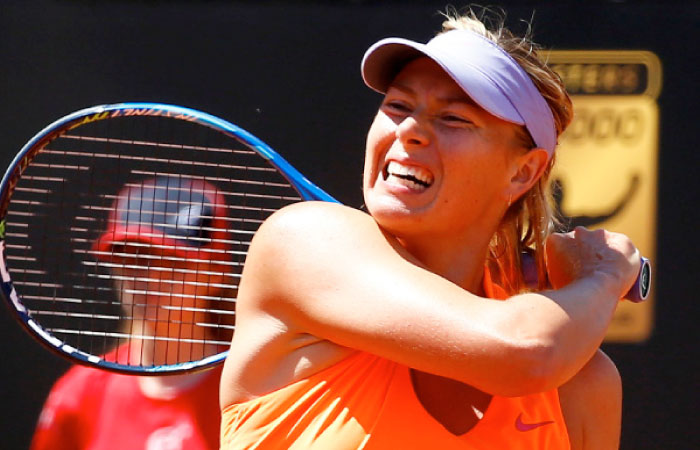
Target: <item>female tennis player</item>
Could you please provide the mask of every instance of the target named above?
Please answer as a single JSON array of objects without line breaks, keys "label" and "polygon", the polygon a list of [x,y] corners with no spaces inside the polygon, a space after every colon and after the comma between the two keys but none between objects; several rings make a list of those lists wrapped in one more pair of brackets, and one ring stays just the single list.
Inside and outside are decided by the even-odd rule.
[{"label": "female tennis player", "polygon": [[[566,234],[552,234],[546,187],[558,138],[572,118],[572,105],[558,76],[547,67],[528,38],[517,37],[501,26],[490,31],[472,13],[448,18],[443,31],[426,45],[398,38],[382,39],[366,52],[361,69],[366,85],[385,95],[367,137],[363,188],[368,214],[332,203],[300,203],[277,212],[261,226],[251,245],[239,291],[236,331],[221,379],[222,448],[365,449],[611,449],[619,444],[621,381],[614,365],[598,348],[618,302],[632,284],[639,269],[639,253],[625,235],[582,229]],[[541,275],[546,270],[554,289],[527,290],[520,269],[520,253],[532,247]]]}]

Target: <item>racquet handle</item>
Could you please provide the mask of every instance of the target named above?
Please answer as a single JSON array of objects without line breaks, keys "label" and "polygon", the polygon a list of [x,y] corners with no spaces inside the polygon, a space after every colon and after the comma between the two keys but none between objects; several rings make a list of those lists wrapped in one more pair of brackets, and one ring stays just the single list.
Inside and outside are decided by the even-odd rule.
[{"label": "racquet handle", "polygon": [[650,291],[651,283],[651,265],[648,259],[644,257],[641,257],[640,266],[640,271],[633,286],[624,298],[635,303],[641,302],[647,299]]},{"label": "racquet handle", "polygon": [[[642,302],[648,298],[651,286],[651,265],[649,260],[644,257],[640,257],[640,270],[633,286],[623,298],[636,303]],[[527,253],[522,253],[522,260],[523,272],[525,275],[526,284],[533,286],[537,286],[537,271],[533,257]]]}]

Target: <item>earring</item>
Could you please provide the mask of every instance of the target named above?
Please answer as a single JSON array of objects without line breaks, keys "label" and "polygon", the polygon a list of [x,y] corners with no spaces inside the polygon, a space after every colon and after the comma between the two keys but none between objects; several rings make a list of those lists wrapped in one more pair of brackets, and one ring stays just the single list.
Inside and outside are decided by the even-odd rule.
[{"label": "earring", "polygon": [[510,207],[512,203],[512,194],[509,195],[508,203],[508,207]]}]

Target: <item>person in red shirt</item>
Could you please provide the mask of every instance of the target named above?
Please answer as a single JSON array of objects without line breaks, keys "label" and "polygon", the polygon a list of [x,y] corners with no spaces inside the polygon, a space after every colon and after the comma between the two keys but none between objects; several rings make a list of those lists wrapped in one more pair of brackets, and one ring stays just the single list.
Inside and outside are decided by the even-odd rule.
[{"label": "person in red shirt", "polygon": [[[221,264],[226,234],[224,227],[226,210],[222,196],[207,182],[168,177],[158,177],[123,189],[117,197],[109,219],[109,227],[93,245],[93,252],[101,263],[109,267],[123,308],[134,320],[124,325],[133,333],[151,336],[173,335],[185,332],[194,337],[200,332],[194,327],[187,329],[173,325],[172,317],[159,317],[164,309],[152,306],[161,304],[191,306],[205,298],[221,298],[220,304],[230,304],[223,281],[226,264]],[[88,449],[95,450],[126,449],[162,450],[210,450],[219,448],[220,411],[217,404],[221,367],[189,374],[166,376],[144,376],[124,375],[89,367],[73,366],[55,383],[41,412],[31,446],[32,450]],[[142,364],[171,364],[177,352],[202,351],[195,344],[159,345],[164,340],[151,345],[136,342],[111,350],[118,361],[137,357]],[[206,273],[208,283],[197,283],[193,277],[202,272]],[[230,340],[232,324],[216,340]],[[193,323],[203,317],[180,317],[182,323]],[[185,315],[186,308],[177,313]],[[174,314],[171,307],[166,313]]]},{"label": "person in red shirt", "polygon": [[55,383],[42,410],[31,445],[32,450],[69,450],[87,449],[102,450],[117,449],[174,450],[181,449],[212,450],[218,448],[220,414],[217,403],[220,373],[220,368],[194,374],[169,377],[143,377],[119,374],[81,366],[74,366]]}]

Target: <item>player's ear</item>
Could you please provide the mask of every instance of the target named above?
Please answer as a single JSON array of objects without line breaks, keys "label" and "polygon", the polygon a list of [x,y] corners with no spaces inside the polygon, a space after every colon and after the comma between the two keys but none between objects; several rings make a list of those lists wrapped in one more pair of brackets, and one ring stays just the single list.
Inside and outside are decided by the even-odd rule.
[{"label": "player's ear", "polygon": [[518,156],[513,167],[513,173],[510,181],[509,194],[512,199],[517,199],[531,188],[539,179],[547,168],[549,161],[549,154],[545,149],[539,148],[534,148]]}]

